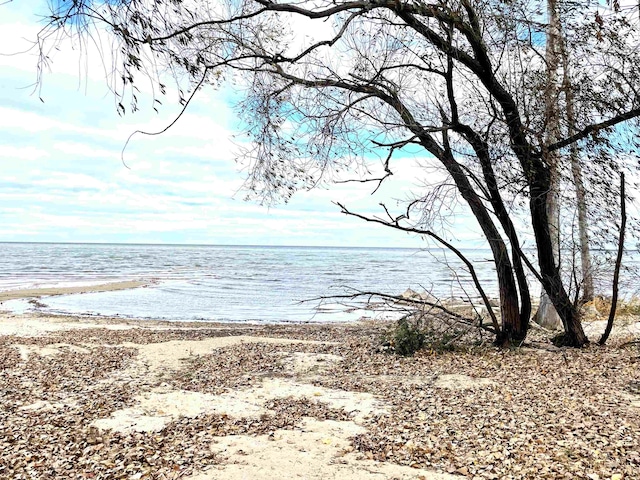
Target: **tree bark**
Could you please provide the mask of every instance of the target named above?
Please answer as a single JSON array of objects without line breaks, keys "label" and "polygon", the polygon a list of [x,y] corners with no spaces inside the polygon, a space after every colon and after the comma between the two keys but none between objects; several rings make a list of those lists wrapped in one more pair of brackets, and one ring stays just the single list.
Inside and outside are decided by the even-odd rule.
[{"label": "tree bark", "polygon": [[[520,298],[519,324],[514,325],[515,331],[511,335],[507,333],[502,341],[507,342],[512,339],[518,341],[524,340],[528,330],[531,312],[531,301],[528,283],[523,266],[517,233],[512,221],[501,196],[491,159],[489,146],[484,138],[470,126],[460,122],[453,80],[453,58],[449,56],[447,66],[446,79],[447,93],[451,110],[451,125],[453,130],[461,134],[471,146],[476,154],[481,166],[489,199],[495,214],[503,229],[512,247],[512,256],[513,268],[517,282]],[[497,344],[502,342],[498,338]]]},{"label": "tree bark", "polygon": [[517,282],[520,295],[520,307],[518,331],[518,335],[514,336],[513,340],[523,340],[528,330],[531,313],[531,301],[528,282],[523,267],[517,232],[501,197],[494,171],[489,154],[489,148],[485,141],[469,127],[458,123],[454,128],[462,134],[472,146],[480,162],[490,201],[496,216],[506,234],[511,246],[513,267]]},{"label": "tree bark", "polygon": [[[558,104],[558,71],[560,60],[561,29],[556,0],[547,0],[547,7],[549,18],[549,23],[547,29],[545,57],[547,69],[547,75],[545,93],[545,111],[546,127],[544,143],[545,147],[558,141],[560,137],[560,122]],[[559,171],[559,152],[546,152],[545,156],[549,170],[550,184],[546,205],[552,244],[552,255],[558,265],[560,258],[559,231],[559,192],[560,186]],[[535,322],[547,328],[555,329],[563,325],[551,299],[543,287],[542,288],[539,307],[534,317]]]},{"label": "tree bark", "polygon": [[528,323],[521,321],[517,288],[513,273],[513,269],[507,248],[487,209],[471,185],[467,176],[460,166],[451,155],[445,154],[442,162],[452,176],[461,194],[468,204],[489,243],[493,255],[498,281],[502,325],[502,329],[496,339],[496,345],[505,346],[512,341],[522,341],[526,336]]}]

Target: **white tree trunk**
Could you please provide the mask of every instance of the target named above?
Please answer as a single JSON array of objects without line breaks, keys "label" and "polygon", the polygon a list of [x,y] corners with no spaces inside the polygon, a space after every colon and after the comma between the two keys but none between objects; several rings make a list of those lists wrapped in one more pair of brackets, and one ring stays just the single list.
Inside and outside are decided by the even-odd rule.
[{"label": "white tree trunk", "polygon": [[[593,273],[591,261],[589,235],[587,224],[587,213],[586,198],[582,172],[582,167],[579,156],[579,152],[576,144],[572,144],[570,148],[570,159],[572,175],[576,190],[576,199],[578,215],[578,219],[579,241],[581,253],[581,267],[583,283],[582,301],[593,301],[594,295]],[[574,99],[571,81],[569,55],[564,40],[561,40],[562,57],[563,65],[563,89],[565,94],[566,106],[566,115],[568,126],[568,134],[569,136],[575,133],[575,122]]]},{"label": "white tree trunk", "polygon": [[[559,89],[558,80],[558,72],[561,55],[561,29],[556,0],[548,0],[547,5],[549,20],[547,31],[545,58],[547,66],[547,76],[545,92],[545,118],[547,123],[544,142],[546,147],[560,139],[560,122],[558,104]],[[550,190],[547,199],[547,209],[549,221],[549,229],[553,242],[553,251],[557,265],[559,265],[560,244],[559,239],[559,191],[560,187],[559,168],[559,156],[557,152],[546,152],[546,159],[549,166],[551,178]],[[557,328],[561,326],[561,320],[543,288],[540,299],[540,304],[534,318],[535,322],[547,328]]]}]

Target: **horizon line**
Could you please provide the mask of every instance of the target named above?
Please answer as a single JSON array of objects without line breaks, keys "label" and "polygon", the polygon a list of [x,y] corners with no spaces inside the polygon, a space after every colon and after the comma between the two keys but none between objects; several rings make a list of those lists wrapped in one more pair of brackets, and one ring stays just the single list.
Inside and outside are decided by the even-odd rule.
[{"label": "horizon line", "polygon": [[[158,243],[136,242],[100,242],[82,241],[78,242],[68,241],[18,241],[0,240],[0,244],[69,245],[112,245],[135,246],[156,246],[160,247],[164,246],[181,247],[226,247],[269,248],[299,248],[356,249],[400,250],[431,250],[435,249],[450,250],[442,246],[421,247],[383,246],[341,245],[301,245],[279,244],[234,244],[180,243]],[[472,246],[460,246],[458,250],[491,250],[489,246],[476,247]],[[596,248],[592,251],[615,251],[615,248]],[[535,246],[522,248],[525,250],[530,250],[535,249]]]},{"label": "horizon line", "polygon": [[277,244],[217,244],[195,243],[158,243],[136,242],[99,242],[81,241],[77,242],[69,241],[10,241],[0,240],[0,244],[15,244],[70,245],[117,245],[140,246],[182,246],[205,247],[245,247],[262,248],[266,247],[281,248],[326,248],[367,249],[391,249],[418,250],[427,249],[427,247],[364,246],[352,245],[303,245]]}]

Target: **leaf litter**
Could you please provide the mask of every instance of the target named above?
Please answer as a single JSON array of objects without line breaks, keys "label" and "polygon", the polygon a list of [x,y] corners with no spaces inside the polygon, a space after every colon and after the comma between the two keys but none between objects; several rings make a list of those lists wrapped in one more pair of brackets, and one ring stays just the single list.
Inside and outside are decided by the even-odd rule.
[{"label": "leaf litter", "polygon": [[[415,477],[397,474],[397,478],[427,478],[423,472],[438,471],[465,478],[537,478],[640,479],[640,427],[637,362],[640,357],[636,348],[590,347],[579,351],[548,348],[501,351],[486,347],[444,353],[422,352],[408,359],[382,353],[375,347],[383,327],[369,324],[354,325],[307,325],[204,328],[192,325],[182,328],[135,325],[128,330],[96,328],[54,332],[32,337],[0,336],[0,478],[158,478],[200,478],[204,471],[212,471],[210,478],[224,478],[225,467],[237,463],[240,454],[221,451],[224,438],[268,440],[303,434],[310,420],[329,425],[354,424],[356,412],[330,402],[312,391],[359,392],[373,397],[386,408],[371,411],[335,445],[331,463],[340,462],[343,455],[356,457],[361,465],[401,465],[415,470]],[[290,385],[306,385],[305,395],[262,399],[263,413],[257,416],[231,416],[221,412],[172,417],[159,431],[143,432],[95,428],[94,422],[139,404],[139,396],[156,390],[217,395],[258,391],[274,379]],[[135,346],[179,340],[201,342],[211,338],[242,335],[303,340],[330,343],[238,343],[182,359],[182,368],[157,373],[145,367]],[[36,347],[56,348],[47,355],[39,355]],[[32,345],[27,356],[20,354],[19,345]],[[312,366],[290,368],[302,358]]]}]

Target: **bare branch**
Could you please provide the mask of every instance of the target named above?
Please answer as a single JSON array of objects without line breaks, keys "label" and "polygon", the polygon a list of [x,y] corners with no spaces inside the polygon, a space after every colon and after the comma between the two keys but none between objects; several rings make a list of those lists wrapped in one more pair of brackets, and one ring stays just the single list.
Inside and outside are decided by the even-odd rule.
[{"label": "bare branch", "polygon": [[487,311],[491,318],[493,326],[496,332],[500,332],[500,327],[490,302],[476,274],[475,269],[471,263],[461,252],[448,242],[432,231],[419,229],[412,227],[406,227],[399,224],[400,217],[394,219],[384,205],[383,206],[387,214],[392,220],[390,223],[379,219],[372,218],[349,211],[342,203],[336,203],[341,209],[342,213],[362,219],[366,221],[380,224],[404,231],[428,236],[436,240],[450,250],[465,264],[468,269],[476,288],[482,299]]},{"label": "bare branch", "polygon": [[604,129],[615,126],[621,123],[635,118],[640,117],[640,108],[635,108],[611,118],[608,120],[595,124],[589,125],[573,135],[563,140],[553,143],[548,147],[548,151],[552,152],[570,145],[585,138],[591,134],[596,133]]},{"label": "bare branch", "polygon": [[209,69],[206,67],[200,80],[196,85],[188,98],[185,102],[181,110],[178,114],[167,126],[160,130],[155,132],[151,132],[139,130],[132,132],[127,139],[121,151],[121,163],[127,168],[129,168],[124,161],[124,153],[133,136],[140,134],[150,136],[155,136],[163,134],[176,124],[183,115],[206,79]]},{"label": "bare branch", "polygon": [[460,322],[469,325],[475,326],[495,334],[495,329],[477,322],[476,320],[468,318],[445,307],[442,304],[425,300],[412,298],[408,298],[398,295],[394,295],[371,291],[364,291],[353,289],[355,293],[339,295],[322,296],[306,300],[307,302],[316,301],[344,299],[354,300],[359,297],[378,298],[388,300],[392,300],[400,304],[410,304],[420,306],[427,306],[440,311]]},{"label": "bare branch", "polygon": [[606,342],[611,332],[616,314],[616,310],[617,306],[619,289],[619,277],[624,249],[624,244],[625,230],[627,218],[626,209],[625,186],[625,177],[623,172],[621,172],[620,177],[621,186],[620,190],[621,212],[621,220],[618,244],[618,248],[614,271],[612,297],[610,310],[606,328],[598,343],[600,345],[604,345]]}]

